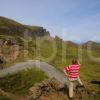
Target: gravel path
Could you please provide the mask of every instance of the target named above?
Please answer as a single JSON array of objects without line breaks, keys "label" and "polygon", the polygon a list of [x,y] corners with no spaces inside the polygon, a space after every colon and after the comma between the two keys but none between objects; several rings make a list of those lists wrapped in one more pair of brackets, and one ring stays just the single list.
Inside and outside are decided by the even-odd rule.
[{"label": "gravel path", "polygon": [[36,60],[28,60],[27,62],[19,63],[14,65],[9,68],[6,68],[2,70],[0,70],[0,77],[3,77],[9,74],[13,74],[18,72],[22,70],[25,70],[30,69],[34,67],[36,67],[40,69],[46,73],[50,78],[54,78],[58,80],[60,83],[65,84],[67,80],[65,78],[64,74],[51,65],[45,62],[40,61]]}]

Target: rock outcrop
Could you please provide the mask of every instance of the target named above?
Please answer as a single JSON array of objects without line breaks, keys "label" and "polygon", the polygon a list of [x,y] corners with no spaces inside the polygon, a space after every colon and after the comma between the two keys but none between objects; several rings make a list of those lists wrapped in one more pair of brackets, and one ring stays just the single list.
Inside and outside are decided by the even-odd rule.
[{"label": "rock outcrop", "polygon": [[54,93],[54,94],[61,91],[64,87],[60,84],[62,83],[60,83],[55,79],[54,78],[46,80],[41,83],[36,84],[32,87],[29,89],[29,99],[31,100],[32,99],[33,100],[38,99],[44,96],[46,96],[52,93]]},{"label": "rock outcrop", "polygon": [[[31,100],[49,100],[53,99],[58,100],[63,100],[61,99],[65,100],[69,100],[69,97],[68,90],[67,86],[62,86],[61,83],[60,83],[54,78],[50,79],[49,79],[42,82],[34,85],[34,86],[29,89],[29,94],[28,99]],[[74,100],[91,100],[92,98],[96,98],[96,95],[94,93],[90,92],[84,87],[78,86],[77,83],[74,89]]]}]

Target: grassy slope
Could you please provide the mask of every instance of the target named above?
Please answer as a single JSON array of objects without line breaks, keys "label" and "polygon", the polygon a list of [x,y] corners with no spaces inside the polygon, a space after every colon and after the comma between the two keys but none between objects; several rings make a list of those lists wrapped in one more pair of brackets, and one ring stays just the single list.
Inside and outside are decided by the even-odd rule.
[{"label": "grassy slope", "polygon": [[0,16],[0,26],[3,27],[9,28],[14,26],[19,27],[23,28],[22,27],[24,28],[35,29],[37,29],[41,27],[35,26],[24,25],[13,20],[9,19],[5,17]]},{"label": "grassy slope", "polygon": [[12,100],[8,97],[4,96],[0,96],[0,100]]},{"label": "grassy slope", "polygon": [[18,37],[20,36],[23,37],[25,32],[26,35],[26,30],[28,32],[27,35],[30,36],[34,37],[35,36],[40,36],[49,35],[49,31],[48,33],[44,28],[43,30],[43,27],[36,26],[24,25],[13,20],[3,17],[0,16],[0,35],[5,35],[9,36],[10,35]]},{"label": "grassy slope", "polygon": [[[89,58],[87,54],[87,50],[86,46],[84,47],[83,45],[82,54],[82,58],[81,71],[80,73],[83,80],[88,81],[95,80],[99,80],[100,72],[100,70],[99,63],[93,61]],[[58,69],[62,71],[63,71],[63,67],[66,66],[70,65],[71,63],[71,59],[72,61],[73,57],[77,57],[78,55],[78,47],[75,45],[73,45],[69,43],[70,44],[64,44],[67,45],[65,50],[66,54],[66,62],[63,62],[62,59],[62,46],[61,48],[62,41],[58,39],[59,40],[55,40],[57,44],[57,52],[55,57],[49,62],[48,63],[52,64],[54,66]],[[37,48],[36,50],[37,47],[35,43],[35,40],[31,40],[33,41],[29,42],[28,48],[29,52],[29,58],[33,59],[37,59],[37,58],[41,60],[44,60],[45,62],[45,58],[46,58],[50,57],[53,51],[52,49],[52,45],[51,43],[46,41],[41,44],[40,52],[39,50],[37,54],[36,51],[37,53]],[[99,45],[96,45],[95,43],[95,47],[93,46],[92,52],[93,50],[93,55],[95,55],[95,57],[99,57],[100,55],[100,53],[96,51],[99,51],[100,49],[99,50]],[[23,48],[22,48],[18,58],[17,58],[15,62],[19,62],[19,61],[24,59]],[[90,88],[90,89],[99,91],[100,88],[97,87],[99,86],[93,85]],[[40,57],[39,56],[40,53],[44,58],[44,59]],[[97,49],[94,49],[95,48]]]},{"label": "grassy slope", "polygon": [[28,93],[28,89],[34,85],[36,83],[40,82],[45,79],[47,79],[47,78],[46,74],[38,69],[34,68],[32,69],[27,69],[29,70],[22,71],[18,73],[13,75],[9,75],[3,78],[0,78],[1,82],[0,83],[0,88],[8,92],[16,93],[16,94],[20,95],[24,95]]},{"label": "grassy slope", "polygon": [[[62,71],[63,71],[64,66],[67,66],[71,64],[71,60],[75,57],[78,57],[78,45],[71,43],[73,42],[68,41],[67,43],[63,43],[63,42],[60,38],[56,37],[55,39],[57,48],[57,52],[55,57],[54,57],[50,62],[46,61],[56,67],[58,69]],[[86,82],[90,82],[92,80],[100,80],[100,65],[99,67],[100,62],[98,62],[91,60],[91,59],[88,55],[87,48],[87,44],[85,44],[85,47],[83,44],[82,49],[82,58],[81,67],[80,76],[81,78],[84,82],[84,83],[88,84]],[[45,57],[44,58],[48,58],[53,52],[52,53],[52,48],[51,43],[49,43],[45,41],[42,45],[41,43],[41,47],[40,54],[43,54],[41,55]],[[100,44],[96,43],[93,42],[92,45],[92,49],[91,47],[93,57],[98,58],[96,57],[100,57]],[[95,85],[91,84],[86,87],[91,91],[91,90],[94,91],[100,91],[100,89],[99,85]],[[65,50],[63,52],[66,52],[65,56],[66,62],[63,62],[62,60],[62,44],[64,44],[65,48]],[[39,59],[43,60],[43,58],[41,58]]]}]

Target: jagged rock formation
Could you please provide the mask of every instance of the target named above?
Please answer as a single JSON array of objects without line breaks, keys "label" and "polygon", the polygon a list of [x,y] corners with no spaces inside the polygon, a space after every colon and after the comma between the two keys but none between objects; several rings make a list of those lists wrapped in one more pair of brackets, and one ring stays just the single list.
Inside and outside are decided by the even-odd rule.
[{"label": "jagged rock formation", "polygon": [[[57,100],[63,100],[60,98],[64,98],[63,97],[67,100],[69,100],[68,95],[68,88],[66,86],[62,86],[61,83],[59,83],[56,79],[52,78],[53,79],[46,80],[41,83],[36,84],[32,87],[29,89],[29,94],[28,99],[31,100],[51,100],[51,98]],[[87,88],[81,87],[77,85],[74,89],[74,94],[75,92],[74,100],[90,100],[91,95],[93,98],[93,96],[90,92],[85,89]],[[53,95],[54,95],[54,97],[50,97]],[[58,94],[57,96],[55,95]]]},{"label": "jagged rock formation", "polygon": [[[68,96],[68,88],[66,86],[62,86],[61,83],[60,83],[54,78],[50,79],[44,81],[40,83],[35,84],[34,86],[29,89],[29,95],[26,97],[21,97],[8,92],[6,92],[0,89],[0,96],[5,96],[11,98],[11,100],[13,100],[13,98],[16,100],[20,100],[18,99],[23,100],[70,100]],[[95,92],[90,93],[90,92],[86,90],[88,89],[78,86],[76,86],[74,89],[74,100],[99,100],[99,98],[97,98]]]},{"label": "jagged rock formation", "polygon": [[46,96],[51,93],[56,93],[60,91],[64,88],[61,84],[61,83],[56,80],[57,79],[51,78],[53,79],[46,80],[41,83],[36,84],[32,87],[29,89],[29,98],[32,99],[38,99],[44,96]]},{"label": "jagged rock formation", "polygon": [[0,59],[4,59],[3,60],[8,62],[11,61],[15,60],[17,57],[19,53],[19,47],[16,42],[17,41],[11,40],[4,40],[6,41],[1,41],[0,50]]}]

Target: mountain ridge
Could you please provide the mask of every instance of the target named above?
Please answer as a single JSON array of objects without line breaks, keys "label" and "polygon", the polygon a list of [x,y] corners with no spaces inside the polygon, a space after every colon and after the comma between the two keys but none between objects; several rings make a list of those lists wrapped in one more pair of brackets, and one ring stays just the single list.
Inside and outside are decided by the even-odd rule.
[{"label": "mountain ridge", "polygon": [[[40,26],[34,26],[22,24],[16,21],[9,18],[8,18],[1,16],[0,17],[0,34],[3,35],[7,35],[14,36],[15,35],[24,36],[24,34],[27,30],[28,34],[28,36],[33,36],[31,37],[37,36],[41,36],[39,37],[46,36],[50,36],[50,34],[47,30]],[[80,45],[79,43],[73,42],[75,41],[66,40],[65,42],[72,45]],[[82,43],[81,44],[82,45],[86,45],[91,42],[91,44],[94,43],[100,44],[100,43],[95,41],[90,41],[89,39],[89,41]],[[62,40],[61,38],[57,36],[58,38]]]},{"label": "mountain ridge", "polygon": [[41,36],[50,35],[50,34],[47,30],[46,32],[46,28],[45,30],[44,28],[39,26],[35,26],[25,25],[15,21],[11,19],[9,19],[5,17],[0,16],[0,34],[5,35],[16,35],[23,36],[24,34],[24,32],[28,31],[29,34],[27,35],[34,36]]}]

